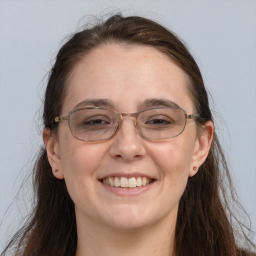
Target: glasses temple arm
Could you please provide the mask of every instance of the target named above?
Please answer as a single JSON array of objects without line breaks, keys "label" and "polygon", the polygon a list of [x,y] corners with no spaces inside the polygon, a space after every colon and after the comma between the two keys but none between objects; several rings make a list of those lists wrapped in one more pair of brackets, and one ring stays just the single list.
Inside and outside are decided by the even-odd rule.
[{"label": "glasses temple arm", "polygon": [[56,123],[63,120],[69,120],[69,116],[57,116],[57,118],[56,116],[54,120],[55,122]]},{"label": "glasses temple arm", "polygon": [[189,114],[191,115],[187,115],[188,120],[189,119],[193,119],[201,116],[198,114]]}]

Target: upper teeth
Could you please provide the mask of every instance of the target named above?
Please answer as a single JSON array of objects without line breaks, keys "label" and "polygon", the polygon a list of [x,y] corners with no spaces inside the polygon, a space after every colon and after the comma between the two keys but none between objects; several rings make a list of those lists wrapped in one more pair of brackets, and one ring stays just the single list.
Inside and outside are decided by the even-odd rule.
[{"label": "upper teeth", "polygon": [[141,186],[145,186],[149,184],[152,180],[146,177],[129,177],[131,178],[123,177],[109,177],[102,179],[102,181],[105,184],[116,187],[131,188],[133,188]]}]

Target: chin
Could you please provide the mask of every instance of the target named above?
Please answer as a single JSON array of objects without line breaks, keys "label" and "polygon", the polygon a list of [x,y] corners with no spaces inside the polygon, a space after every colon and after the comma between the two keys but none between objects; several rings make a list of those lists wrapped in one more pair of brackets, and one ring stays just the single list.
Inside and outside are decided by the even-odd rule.
[{"label": "chin", "polygon": [[109,213],[109,216],[104,216],[107,223],[114,228],[125,230],[129,230],[143,228],[147,226],[152,224],[157,221],[154,217],[155,216],[149,216],[148,212],[144,207],[144,209],[136,207],[127,206],[127,207],[122,206],[120,209],[115,209],[115,211]]}]

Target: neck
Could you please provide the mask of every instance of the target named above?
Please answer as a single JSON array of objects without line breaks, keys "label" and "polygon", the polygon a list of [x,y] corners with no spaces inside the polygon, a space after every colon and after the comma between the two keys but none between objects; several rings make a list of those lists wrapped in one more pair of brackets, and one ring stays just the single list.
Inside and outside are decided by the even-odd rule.
[{"label": "neck", "polygon": [[78,236],[78,243],[76,256],[95,256],[93,255],[102,256],[131,256],[129,255],[138,256],[174,256],[173,252],[174,244],[174,236],[176,219],[174,220],[166,220],[147,227],[132,229],[127,229],[123,230],[107,226],[103,226],[93,222],[84,220],[82,223],[77,215],[78,230],[77,228]]}]

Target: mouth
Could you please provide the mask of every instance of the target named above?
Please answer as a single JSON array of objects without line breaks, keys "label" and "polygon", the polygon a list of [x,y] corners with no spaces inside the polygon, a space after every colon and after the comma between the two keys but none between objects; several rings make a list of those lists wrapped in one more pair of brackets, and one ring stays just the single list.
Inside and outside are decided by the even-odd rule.
[{"label": "mouth", "polygon": [[128,188],[133,188],[146,186],[156,181],[157,180],[146,177],[129,177],[131,178],[124,177],[118,177],[110,176],[112,177],[108,177],[100,179],[99,180],[101,183],[107,185],[111,187]]}]

